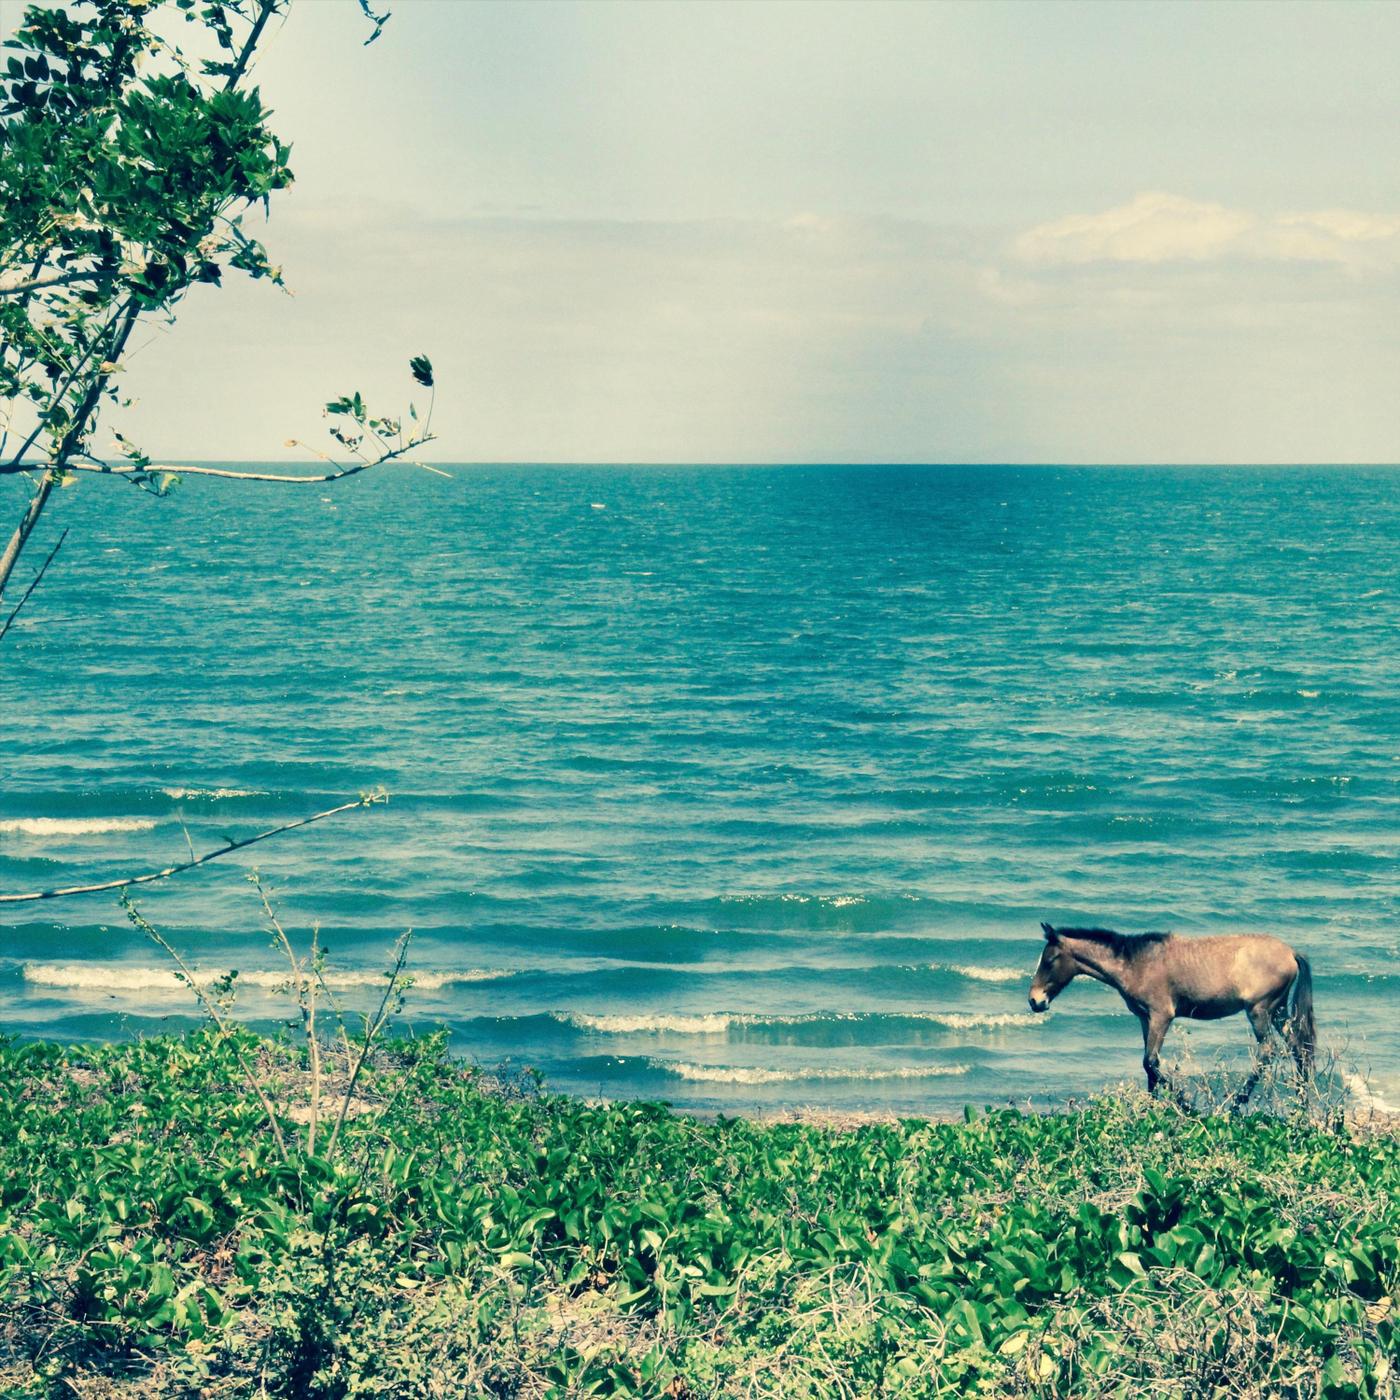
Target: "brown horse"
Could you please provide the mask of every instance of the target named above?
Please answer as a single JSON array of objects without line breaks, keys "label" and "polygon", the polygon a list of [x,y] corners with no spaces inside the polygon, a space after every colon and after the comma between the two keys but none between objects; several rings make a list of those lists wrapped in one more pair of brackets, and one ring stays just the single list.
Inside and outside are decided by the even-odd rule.
[{"label": "brown horse", "polygon": [[1234,1100],[1237,1107],[1247,1102],[1272,1051],[1269,1030],[1278,1029],[1293,1053],[1302,1085],[1310,1076],[1315,1048],[1311,968],[1308,960],[1277,938],[1265,935],[1232,935],[1186,938],[1167,933],[1127,935],[1099,928],[1058,928],[1042,923],[1045,944],[1029,994],[1030,1010],[1042,1013],[1073,978],[1083,973],[1116,989],[1141,1023],[1148,1090],[1155,1094],[1159,1082],[1171,1083],[1159,1068],[1159,1052],[1168,1027],[1176,1017],[1211,1020],[1245,1011],[1259,1045],[1254,1066]]}]

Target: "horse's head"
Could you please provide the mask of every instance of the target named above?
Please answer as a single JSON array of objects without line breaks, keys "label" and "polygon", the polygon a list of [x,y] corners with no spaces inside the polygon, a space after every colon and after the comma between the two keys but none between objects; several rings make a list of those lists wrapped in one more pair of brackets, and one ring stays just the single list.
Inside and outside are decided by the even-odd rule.
[{"label": "horse's head", "polygon": [[1045,943],[1029,993],[1029,1004],[1031,1011],[1039,1013],[1048,1010],[1050,1003],[1078,973],[1079,969],[1067,948],[1061,943],[1057,930],[1047,923],[1042,923]]}]

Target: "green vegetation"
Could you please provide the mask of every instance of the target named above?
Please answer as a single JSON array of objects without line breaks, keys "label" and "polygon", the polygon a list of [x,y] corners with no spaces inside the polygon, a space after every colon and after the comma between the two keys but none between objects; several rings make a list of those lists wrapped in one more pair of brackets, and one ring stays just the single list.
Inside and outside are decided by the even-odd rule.
[{"label": "green vegetation", "polygon": [[[1400,1333],[1400,1138],[1286,1118],[1194,1117],[1133,1097],[1041,1119],[998,1110],[954,1125],[916,1121],[855,1127],[696,1121],[651,1104],[597,1106],[541,1093],[532,1077],[500,1080],[448,1058],[441,1037],[378,1047],[363,1069],[333,1158],[307,1152],[309,1066],[304,1048],[211,1028],[180,1037],[103,1047],[0,1043],[0,1393],[16,1396],[721,1396],[1150,1395],[1389,1396]],[[318,1082],[332,1096],[345,1088],[354,1046],[327,1047]],[[271,1134],[262,1098],[277,1106],[286,1154]],[[265,1095],[253,1094],[240,1063],[250,1065]]]}]

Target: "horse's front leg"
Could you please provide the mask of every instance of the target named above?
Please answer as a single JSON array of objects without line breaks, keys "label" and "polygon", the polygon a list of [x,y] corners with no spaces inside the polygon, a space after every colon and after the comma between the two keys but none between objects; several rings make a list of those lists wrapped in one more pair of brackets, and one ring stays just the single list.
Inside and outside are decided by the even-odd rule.
[{"label": "horse's front leg", "polygon": [[1146,1074],[1149,1094],[1155,1095],[1159,1083],[1166,1083],[1168,1089],[1172,1087],[1169,1079],[1160,1071],[1159,1062],[1162,1043],[1173,1018],[1172,1013],[1154,1008],[1140,1016],[1144,1041],[1144,1051],[1143,1066]]}]

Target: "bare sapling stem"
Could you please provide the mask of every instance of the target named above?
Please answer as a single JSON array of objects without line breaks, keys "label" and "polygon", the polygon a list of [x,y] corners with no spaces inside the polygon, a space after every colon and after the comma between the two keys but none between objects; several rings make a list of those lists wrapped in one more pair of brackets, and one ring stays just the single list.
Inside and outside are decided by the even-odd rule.
[{"label": "bare sapling stem", "polygon": [[[316,979],[307,970],[307,958],[298,958],[288,935],[273,906],[259,872],[253,870],[248,878],[254,885],[276,941],[287,958],[304,1036],[306,1040],[311,1080],[310,1105],[307,1139],[307,1154],[315,1156],[319,1119],[321,1074],[320,1069],[320,1047],[316,1035],[315,1018],[317,995]],[[310,959],[313,970],[319,958],[319,928],[313,929]]]},{"label": "bare sapling stem", "polygon": [[[315,1024],[317,1001],[317,990],[315,984],[307,980],[307,1036],[312,1080],[310,1121],[308,1135],[308,1155],[315,1155],[321,1103],[321,1062],[320,1047]],[[310,957],[314,968],[319,962],[320,957],[319,938],[319,927],[313,927]]]},{"label": "bare sapling stem", "polygon": [[340,1137],[361,1072],[374,1042],[388,1019],[392,999],[397,989],[406,961],[412,930],[407,930],[397,941],[393,966],[388,975],[385,990],[378,1007],[372,1016],[366,1016],[363,1039],[341,1103],[339,1114],[327,1148],[327,1158],[332,1157]]},{"label": "bare sapling stem", "polygon": [[340,1004],[333,991],[325,981],[324,972],[324,955],[322,954],[313,965],[313,971],[321,994],[329,1006],[336,1020],[338,1037],[345,1050],[347,1072],[349,1067],[351,1056],[348,1037]]}]

